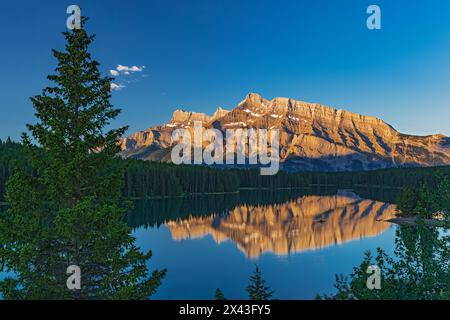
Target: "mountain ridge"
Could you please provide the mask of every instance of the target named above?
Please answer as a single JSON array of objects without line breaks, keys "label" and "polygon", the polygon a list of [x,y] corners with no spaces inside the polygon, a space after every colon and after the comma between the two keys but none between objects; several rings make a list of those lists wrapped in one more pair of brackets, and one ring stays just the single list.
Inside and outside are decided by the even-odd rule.
[{"label": "mountain ridge", "polygon": [[220,107],[211,115],[177,109],[168,123],[136,132],[120,141],[123,156],[147,160],[170,161],[170,151],[172,147],[171,134],[177,128],[193,130],[194,121],[201,121],[204,128],[215,128],[221,130],[243,128],[268,129],[280,129],[280,146],[281,168],[290,171],[345,171],[366,170],[404,166],[434,166],[450,164],[450,139],[441,133],[425,136],[417,136],[400,133],[394,127],[377,117],[367,116],[315,103],[310,103],[289,98],[276,98],[268,100],[255,93],[250,93],[233,110],[226,110]]}]

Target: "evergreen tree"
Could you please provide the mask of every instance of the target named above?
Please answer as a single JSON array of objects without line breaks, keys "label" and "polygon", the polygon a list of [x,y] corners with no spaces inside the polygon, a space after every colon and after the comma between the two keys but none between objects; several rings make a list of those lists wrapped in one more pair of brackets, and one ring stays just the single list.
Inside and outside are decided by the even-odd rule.
[{"label": "evergreen tree", "polygon": [[[151,296],[159,286],[166,271],[154,271],[150,276],[146,265],[151,256],[151,252],[143,253],[135,246],[128,227],[121,221],[127,210],[120,203],[124,171],[121,162],[114,158],[119,151],[117,140],[124,134],[126,127],[105,131],[106,126],[121,113],[110,104],[112,78],[101,76],[98,62],[92,59],[88,49],[94,38],[88,35],[84,28],[86,19],[82,18],[83,28],[63,33],[66,40],[65,51],[52,51],[58,63],[55,74],[47,77],[55,86],[45,88],[41,94],[32,98],[38,123],[27,126],[33,138],[23,133],[23,145],[34,174],[30,174],[17,165],[7,185],[6,197],[9,207],[7,214],[0,216],[0,259],[8,270],[13,271],[16,276],[0,281],[0,289],[5,299],[145,299]],[[81,290],[68,290],[66,283],[68,276],[66,272],[70,265],[80,266],[82,276]],[[39,148],[34,147],[31,141],[37,141]]]},{"label": "evergreen tree", "polygon": [[217,287],[215,294],[215,300],[222,301],[227,300],[224,295],[222,291],[218,288]]},{"label": "evergreen tree", "polygon": [[272,296],[274,291],[270,291],[270,288],[266,286],[266,282],[262,277],[261,271],[260,270],[258,266],[256,266],[256,268],[253,274],[250,278],[250,283],[248,287],[247,288],[248,295],[250,300],[269,300]]},{"label": "evergreen tree", "polygon": [[450,210],[450,187],[449,178],[441,171],[437,171],[434,176],[436,183],[436,189],[432,196],[432,207],[434,212],[441,212],[447,220],[449,218]]},{"label": "evergreen tree", "polygon": [[415,215],[422,218],[431,218],[432,214],[433,214],[432,209],[433,204],[432,201],[431,193],[427,184],[423,183],[418,194],[418,200],[416,204],[416,206],[414,210]]},{"label": "evergreen tree", "polygon": [[[361,264],[355,268],[349,277],[336,276],[336,285],[337,293],[330,297],[325,296],[320,298],[342,300],[450,300],[450,258],[449,253],[450,237],[440,235],[437,229],[427,227],[419,222],[418,226],[404,226],[399,228],[396,235],[395,250],[395,257],[391,257],[379,248],[374,258],[368,251]],[[381,290],[369,290],[367,286],[368,275],[367,270],[370,265],[377,265],[381,271]]]},{"label": "evergreen tree", "polygon": [[396,204],[397,202],[397,210],[400,215],[412,215],[416,207],[418,199],[418,195],[414,188],[408,186],[405,190],[397,195]]}]

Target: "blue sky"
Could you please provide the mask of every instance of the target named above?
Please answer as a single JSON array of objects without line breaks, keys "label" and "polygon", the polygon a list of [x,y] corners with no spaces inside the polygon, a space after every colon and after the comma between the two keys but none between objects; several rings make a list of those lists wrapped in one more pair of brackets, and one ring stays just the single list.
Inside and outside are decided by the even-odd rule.
[{"label": "blue sky", "polygon": [[[33,122],[33,109],[28,97],[39,93],[46,84],[46,76],[56,67],[50,48],[62,49],[64,42],[60,33],[65,30],[67,5],[78,4],[90,19],[87,29],[98,36],[91,50],[105,74],[119,65],[145,67],[144,71],[120,76],[120,82],[127,87],[113,93],[113,103],[124,111],[114,125],[130,124],[130,132],[166,122],[176,108],[211,113],[219,106],[232,108],[250,92],[257,92],[269,99],[282,96],[324,104],[382,118],[402,132],[421,135],[437,133],[450,134],[450,1],[400,0],[332,0],[300,1],[206,0],[202,1],[172,0],[156,1],[76,0],[72,2],[58,0],[30,1],[16,1],[2,2],[0,25],[1,50],[0,103],[0,138],[10,137],[18,139],[27,122]],[[382,12],[382,30],[371,31],[366,28],[366,8],[371,4],[380,5]]]}]

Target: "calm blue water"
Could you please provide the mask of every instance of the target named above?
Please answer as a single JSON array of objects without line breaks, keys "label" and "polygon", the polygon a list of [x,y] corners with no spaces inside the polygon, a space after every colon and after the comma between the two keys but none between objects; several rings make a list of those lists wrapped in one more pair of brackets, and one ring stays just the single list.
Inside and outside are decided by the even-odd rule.
[{"label": "calm blue water", "polygon": [[[359,265],[366,250],[375,250],[378,246],[389,253],[393,252],[396,226],[378,221],[389,217],[396,210],[393,206],[376,201],[363,199],[352,193],[341,193],[336,195],[301,195],[282,202],[271,203],[264,197],[266,203],[252,203],[232,205],[227,209],[198,214],[192,208],[176,217],[154,225],[136,226],[133,233],[139,246],[144,250],[152,250],[154,255],[149,264],[149,268],[168,268],[168,275],[153,299],[212,299],[216,288],[220,288],[229,299],[245,299],[248,279],[258,263],[268,284],[275,292],[274,299],[313,299],[318,294],[330,294],[334,292],[335,273],[349,274],[354,266]],[[154,209],[150,203],[147,212]],[[135,215],[145,214],[142,210]]]},{"label": "calm blue water", "polygon": [[[228,299],[247,299],[245,288],[257,263],[268,285],[275,291],[274,299],[314,299],[317,294],[332,294],[334,290],[335,275],[341,273],[347,275],[361,262],[365,251],[380,247],[389,254],[393,253],[396,226],[383,221],[393,216],[396,207],[387,203],[363,198],[352,192],[317,192],[313,195],[302,192],[258,192],[254,191],[233,195],[207,196],[192,198],[181,198],[166,200],[137,201],[133,212],[127,218],[127,223],[131,226],[138,245],[143,251],[153,250],[153,257],[148,264],[149,270],[167,268],[168,272],[154,299],[213,299],[216,288],[220,288]],[[7,275],[0,272],[0,280]]]}]

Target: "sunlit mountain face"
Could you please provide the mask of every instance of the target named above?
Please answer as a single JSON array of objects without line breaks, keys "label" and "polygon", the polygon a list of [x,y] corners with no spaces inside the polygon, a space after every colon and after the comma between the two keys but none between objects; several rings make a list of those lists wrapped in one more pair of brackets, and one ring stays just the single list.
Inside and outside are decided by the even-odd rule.
[{"label": "sunlit mountain face", "polygon": [[307,250],[314,250],[362,238],[376,236],[392,226],[387,220],[393,217],[396,209],[394,205],[372,200],[363,199],[351,192],[340,192],[336,195],[330,196],[318,196],[310,195],[301,197],[282,204],[264,205],[240,205],[222,215],[213,214],[206,216],[175,220],[166,222],[174,240],[180,240],[200,238],[210,235],[219,243],[232,240],[247,257],[254,259],[267,252],[282,256]]},{"label": "sunlit mountain face", "polygon": [[[258,94],[251,93],[231,111],[220,108],[211,116],[201,113],[176,110],[168,123],[137,132],[121,140],[122,156],[145,160],[171,162],[171,150],[176,144],[172,139],[173,132],[178,129],[187,130],[193,136],[194,123],[199,121],[205,129],[218,129],[224,134],[227,129],[277,129],[280,133],[280,164],[282,169],[288,171],[355,171],[397,167],[450,165],[450,138],[440,134],[425,136],[416,136],[401,133],[382,120],[377,118],[353,113],[345,110],[287,98],[275,98],[269,101]],[[204,148],[210,143],[205,141],[202,147]],[[247,144],[245,148],[247,157],[249,148]]]}]

